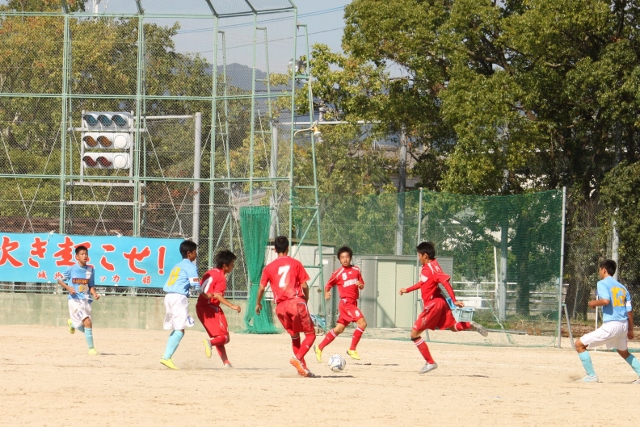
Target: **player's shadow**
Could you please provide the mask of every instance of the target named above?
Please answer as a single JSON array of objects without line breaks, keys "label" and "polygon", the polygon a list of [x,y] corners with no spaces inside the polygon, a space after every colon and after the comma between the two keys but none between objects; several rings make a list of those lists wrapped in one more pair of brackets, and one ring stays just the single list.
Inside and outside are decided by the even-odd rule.
[{"label": "player's shadow", "polygon": [[316,375],[312,378],[341,378],[339,379],[346,378],[354,378],[353,375]]},{"label": "player's shadow", "polygon": [[455,375],[458,377],[462,376],[466,377],[477,378],[490,378],[489,376],[485,375],[473,374],[469,374],[471,375]]}]

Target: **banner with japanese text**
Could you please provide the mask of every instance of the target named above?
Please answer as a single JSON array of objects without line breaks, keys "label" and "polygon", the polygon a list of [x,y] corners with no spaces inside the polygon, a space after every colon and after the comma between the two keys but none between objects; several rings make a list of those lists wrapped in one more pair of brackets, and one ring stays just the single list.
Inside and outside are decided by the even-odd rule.
[{"label": "banner with japanese text", "polygon": [[82,245],[88,248],[89,264],[95,267],[95,286],[122,286],[159,288],[164,285],[172,267],[182,260],[179,250],[182,239],[166,239],[135,237],[64,235],[52,233],[19,234],[15,233],[0,233],[0,280],[10,282],[55,282],[67,268],[75,264],[75,247]]}]

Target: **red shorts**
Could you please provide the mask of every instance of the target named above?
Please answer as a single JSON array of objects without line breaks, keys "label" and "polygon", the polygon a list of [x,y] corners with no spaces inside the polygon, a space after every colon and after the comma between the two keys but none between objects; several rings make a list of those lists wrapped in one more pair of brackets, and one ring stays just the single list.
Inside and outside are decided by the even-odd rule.
[{"label": "red shorts", "polygon": [[276,313],[283,326],[291,336],[295,336],[302,332],[306,334],[315,333],[314,326],[308,311],[307,306],[304,300],[300,298],[296,298],[279,302],[276,307]]},{"label": "red shorts", "polygon": [[412,328],[421,332],[427,329],[435,330],[436,329],[447,329],[455,325],[456,321],[445,299],[441,298],[435,298],[426,302],[423,310],[419,315]]},{"label": "red shorts", "polygon": [[210,337],[214,337],[222,335],[229,335],[227,319],[224,313],[220,307],[207,304],[203,305],[196,305],[196,312],[199,319]]},{"label": "red shorts", "polygon": [[339,318],[336,322],[346,326],[352,322],[356,322],[363,317],[362,312],[358,309],[356,300],[348,299],[340,299],[339,306]]}]

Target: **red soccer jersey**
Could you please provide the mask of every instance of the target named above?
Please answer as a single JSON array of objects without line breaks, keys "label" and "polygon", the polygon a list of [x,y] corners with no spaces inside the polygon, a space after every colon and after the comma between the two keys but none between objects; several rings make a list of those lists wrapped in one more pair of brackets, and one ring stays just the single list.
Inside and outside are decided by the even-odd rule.
[{"label": "red soccer jersey", "polygon": [[351,266],[349,267],[342,267],[336,270],[329,279],[325,287],[325,292],[329,291],[332,287],[337,285],[338,291],[341,299],[357,300],[359,297],[359,289],[357,285],[361,282],[364,284],[359,267],[355,266]]},{"label": "red soccer jersey", "polygon": [[446,298],[446,295],[442,295],[438,283],[442,284],[450,294],[452,302],[456,302],[455,296],[449,282],[450,278],[448,275],[443,272],[438,262],[435,259],[422,266],[420,281],[406,290],[410,292],[420,288],[423,302],[424,303],[436,297]]},{"label": "red soccer jersey", "polygon": [[286,300],[304,296],[301,285],[309,280],[309,277],[303,266],[299,261],[288,256],[280,256],[264,268],[260,284],[261,286],[266,287],[269,283],[275,298],[276,304]]},{"label": "red soccer jersey", "polygon": [[214,298],[208,298],[203,294],[210,293],[208,294],[218,293],[224,296],[227,286],[226,278],[224,273],[221,269],[213,268],[205,273],[201,281],[201,293],[198,298],[197,305],[202,305],[207,304],[216,306],[220,306],[220,301]]}]

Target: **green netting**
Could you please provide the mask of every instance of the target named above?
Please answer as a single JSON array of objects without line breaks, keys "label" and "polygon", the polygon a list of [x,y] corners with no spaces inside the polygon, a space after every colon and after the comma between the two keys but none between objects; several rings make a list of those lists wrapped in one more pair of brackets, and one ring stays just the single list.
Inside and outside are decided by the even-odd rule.
[{"label": "green netting", "polygon": [[[556,343],[562,294],[560,289],[563,205],[562,191],[555,191],[509,196],[482,197],[418,191],[401,194],[392,193],[366,196],[340,195],[322,195],[322,235],[324,244],[337,247],[345,244],[352,247],[356,256],[364,257],[376,255],[378,259],[362,263],[363,272],[376,282],[376,296],[369,306],[362,306],[370,328],[409,328],[421,306],[417,292],[412,301],[398,295],[397,288],[409,286],[417,276],[417,265],[411,265],[418,241],[431,241],[435,243],[438,258],[453,259],[453,286],[457,296],[476,309],[474,319],[496,332],[483,339],[479,334],[443,332],[431,333],[431,340],[454,342],[472,342],[485,345],[552,345]],[[404,265],[394,259],[395,255],[404,255]]]},{"label": "green netting", "polygon": [[268,241],[270,222],[270,208],[265,206],[249,206],[240,208],[240,224],[248,277],[249,295],[244,320],[246,328],[244,332],[261,334],[278,333],[273,321],[271,301],[263,300],[261,313],[257,315],[254,310],[256,303],[260,279],[264,265],[265,253]]}]

